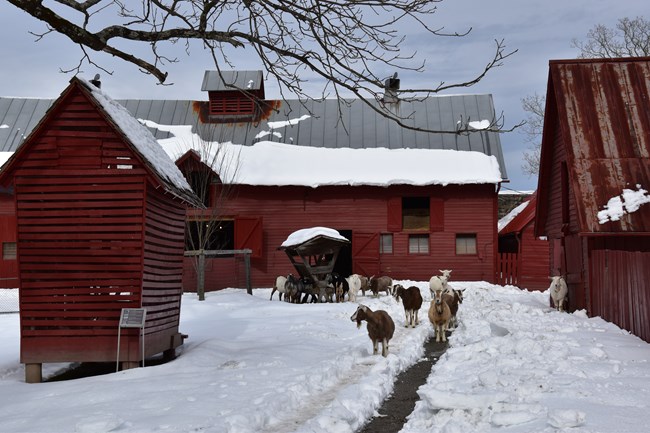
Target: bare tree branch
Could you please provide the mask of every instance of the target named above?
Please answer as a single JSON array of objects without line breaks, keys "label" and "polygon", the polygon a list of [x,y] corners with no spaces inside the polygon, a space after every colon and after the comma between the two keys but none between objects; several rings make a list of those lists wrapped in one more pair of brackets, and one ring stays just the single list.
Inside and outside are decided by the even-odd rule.
[{"label": "bare tree branch", "polygon": [[[50,8],[41,0],[7,0],[12,4],[47,24],[50,30],[40,35],[39,39],[54,31],[66,36],[75,43],[88,49],[109,54],[132,64],[164,84],[167,79],[166,66],[179,60],[165,56],[165,48],[180,41],[185,42],[187,51],[190,41],[200,41],[211,56],[218,71],[230,64],[229,56],[234,50],[246,47],[253,48],[267,73],[278,81],[281,90],[304,100],[320,99],[305,92],[304,72],[308,71],[325,80],[327,89],[331,89],[335,95],[352,94],[405,128],[432,132],[461,133],[472,132],[470,128],[436,131],[414,128],[395,112],[375,103],[383,98],[386,71],[424,71],[424,61],[417,62],[416,52],[404,52],[404,28],[419,30],[420,39],[439,37],[462,37],[472,31],[450,32],[428,25],[441,0],[145,0],[135,3],[122,0],[55,0]],[[429,88],[396,90],[402,98],[423,97],[451,89],[469,87],[477,83],[516,51],[506,51],[503,40],[496,40],[496,48],[493,56],[476,76],[463,82],[434,84]],[[149,56],[137,55],[130,49],[139,44],[149,46]],[[88,51],[84,48],[81,62],[93,63]],[[493,130],[500,132],[499,122],[495,120]],[[65,17],[79,15],[78,20]],[[71,70],[79,70],[80,64]],[[110,25],[103,25],[109,19]]]}]

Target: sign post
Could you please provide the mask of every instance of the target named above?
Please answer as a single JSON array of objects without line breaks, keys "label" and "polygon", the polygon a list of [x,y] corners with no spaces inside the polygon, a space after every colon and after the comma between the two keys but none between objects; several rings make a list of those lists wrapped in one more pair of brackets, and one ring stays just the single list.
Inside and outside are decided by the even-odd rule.
[{"label": "sign post", "polygon": [[120,319],[118,327],[117,350],[116,371],[117,373],[119,369],[120,341],[122,328],[140,328],[142,359],[142,366],[144,367],[145,360],[144,341],[144,330],[146,315],[146,308],[123,308],[121,311]]}]

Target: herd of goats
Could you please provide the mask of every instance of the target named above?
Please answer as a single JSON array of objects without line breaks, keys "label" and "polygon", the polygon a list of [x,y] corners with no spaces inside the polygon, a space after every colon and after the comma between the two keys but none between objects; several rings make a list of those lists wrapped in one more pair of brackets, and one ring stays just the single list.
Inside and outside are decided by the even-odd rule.
[{"label": "herd of goats", "polygon": [[[357,274],[344,278],[333,272],[326,277],[325,284],[314,284],[307,279],[299,278],[292,274],[277,277],[271,293],[271,301],[275,292],[279,292],[278,299],[294,303],[330,301],[343,302],[347,294],[348,300],[355,302],[360,290],[365,297],[366,291],[370,291],[377,298],[381,292],[394,296],[396,300],[403,303],[406,323],[406,327],[415,327],[419,322],[418,314],[423,302],[419,287],[413,286],[406,288],[399,284],[393,284],[392,278],[385,276],[368,278]],[[441,270],[442,275],[434,275],[429,282],[431,297],[431,304],[427,315],[434,328],[436,342],[447,342],[446,331],[451,327],[456,327],[456,315],[459,305],[463,300],[463,290],[455,290],[448,285],[452,270]],[[360,304],[350,319],[360,327],[366,320],[368,333],[373,345],[373,354],[378,354],[378,344],[382,343],[382,356],[387,357],[390,339],[394,336],[395,322],[385,310],[372,311],[369,307]]]},{"label": "herd of goats", "polygon": [[[415,327],[419,322],[418,314],[423,302],[419,287],[413,286],[406,288],[399,284],[393,284],[392,278],[385,276],[368,278],[357,274],[344,278],[333,272],[320,284],[315,284],[306,279],[296,277],[291,274],[277,277],[271,293],[271,301],[275,292],[279,292],[278,298],[287,302],[300,303],[309,301],[314,302],[330,301],[343,302],[346,295],[350,301],[356,302],[359,290],[365,296],[366,291],[371,291],[376,298],[382,292],[394,296],[397,301],[402,301],[405,314],[406,327]],[[452,270],[441,270],[442,275],[434,275],[429,282],[431,302],[428,312],[428,317],[434,329],[436,342],[447,342],[446,331],[451,328],[455,328],[457,324],[456,316],[459,304],[463,302],[463,290],[453,289],[448,283]],[[394,321],[386,311],[382,310],[373,311],[361,303],[350,319],[360,327],[363,321],[367,322],[368,334],[373,344],[373,354],[378,354],[378,344],[382,343],[382,356],[387,357],[390,340],[393,336],[395,328]],[[560,311],[564,311],[564,305],[567,299],[568,291],[566,282],[562,276],[551,277],[551,284],[549,288],[551,305]]]}]

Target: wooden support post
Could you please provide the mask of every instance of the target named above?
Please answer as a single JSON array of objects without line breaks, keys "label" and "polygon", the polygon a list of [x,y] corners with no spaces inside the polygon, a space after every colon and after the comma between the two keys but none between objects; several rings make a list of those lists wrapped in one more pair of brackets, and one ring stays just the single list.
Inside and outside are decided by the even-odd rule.
[{"label": "wooden support post", "polygon": [[42,383],[42,363],[29,363],[25,365],[25,379],[26,383]]},{"label": "wooden support post", "polygon": [[197,274],[197,292],[199,300],[201,301],[205,300],[205,250],[200,250],[198,259]]},{"label": "wooden support post", "polygon": [[141,365],[140,364],[138,361],[123,361],[121,364],[122,370],[126,370],[130,369],[137,368]]},{"label": "wooden support post", "polygon": [[250,273],[250,252],[248,251],[244,253],[244,255],[245,273],[247,293],[251,295],[252,295],[251,278]]}]

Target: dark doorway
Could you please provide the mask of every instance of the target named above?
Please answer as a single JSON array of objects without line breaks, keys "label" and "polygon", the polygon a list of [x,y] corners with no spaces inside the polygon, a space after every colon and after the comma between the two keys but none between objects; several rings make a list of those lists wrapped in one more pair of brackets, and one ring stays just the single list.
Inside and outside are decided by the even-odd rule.
[{"label": "dark doorway", "polygon": [[352,230],[337,230],[340,234],[350,241],[350,244],[343,246],[340,251],[336,262],[333,271],[344,277],[347,277],[352,274],[352,249],[351,245],[352,239]]}]

